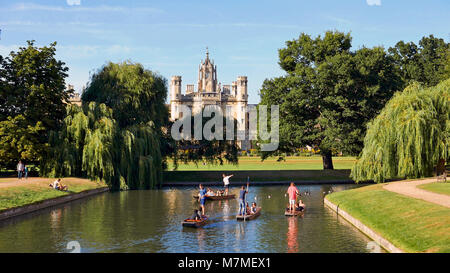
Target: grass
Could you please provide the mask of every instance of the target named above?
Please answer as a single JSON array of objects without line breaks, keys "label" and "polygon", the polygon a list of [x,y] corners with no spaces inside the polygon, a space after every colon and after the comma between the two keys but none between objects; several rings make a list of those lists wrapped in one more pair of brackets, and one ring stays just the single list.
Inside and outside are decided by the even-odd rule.
[{"label": "grass", "polygon": [[445,183],[439,182],[441,183],[432,183],[420,185],[417,187],[419,188],[436,193],[441,194],[450,195],[450,184],[449,182]]},{"label": "grass", "polygon": [[408,197],[382,189],[382,184],[378,184],[340,192],[332,193],[326,198],[344,210],[398,247],[407,252],[450,252],[450,209],[424,201]]},{"label": "grass", "polygon": [[[238,165],[228,164],[219,165],[201,164],[195,165],[194,163],[184,164],[179,164],[177,171],[227,171],[250,170],[322,170],[323,168],[322,157],[318,156],[302,157],[298,156],[286,157],[284,161],[277,161],[278,157],[271,157],[263,161],[258,157],[240,156]],[[333,157],[334,169],[351,169],[355,161],[355,157]],[[168,170],[173,170],[174,165],[172,161],[169,161],[169,166]]]},{"label": "grass", "polygon": [[47,178],[30,178],[27,180],[21,180],[21,182],[8,186],[1,186],[1,184],[18,181],[18,178],[0,178],[0,211],[14,207],[18,207],[57,197],[81,192],[87,190],[98,188],[107,186],[103,183],[98,183],[87,179],[77,178],[63,178],[62,183],[68,186],[69,191],[67,192],[55,190],[47,186],[55,179]]}]

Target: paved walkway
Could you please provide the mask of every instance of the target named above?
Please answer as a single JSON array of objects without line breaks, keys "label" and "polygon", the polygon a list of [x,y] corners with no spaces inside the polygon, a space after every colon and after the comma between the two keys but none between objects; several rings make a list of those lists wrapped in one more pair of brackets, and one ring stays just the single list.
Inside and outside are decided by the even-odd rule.
[{"label": "paved walkway", "polygon": [[431,192],[421,189],[417,188],[417,186],[434,182],[437,182],[436,178],[426,179],[413,181],[397,182],[393,182],[383,186],[384,189],[397,193],[418,199],[422,199],[423,200],[450,208],[450,196]]}]

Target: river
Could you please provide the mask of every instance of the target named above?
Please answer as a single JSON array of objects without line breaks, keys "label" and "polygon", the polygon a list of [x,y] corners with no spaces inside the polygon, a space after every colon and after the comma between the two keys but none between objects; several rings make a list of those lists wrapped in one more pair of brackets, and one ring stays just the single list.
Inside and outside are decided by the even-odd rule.
[{"label": "river", "polygon": [[[371,240],[323,205],[323,193],[357,187],[357,185],[299,185],[301,191],[309,191],[311,195],[301,196],[307,207],[305,215],[301,218],[285,217],[283,210],[287,203],[287,199],[284,194],[288,186],[268,186],[250,187],[249,200],[257,202],[262,208],[262,214],[255,221],[237,222],[234,217],[238,209],[238,200],[214,201],[207,201],[206,213],[209,217],[208,224],[199,229],[182,227],[180,222],[191,215],[194,208],[198,207],[198,202],[192,198],[198,191],[192,187],[168,188],[157,190],[115,192],[102,194],[0,222],[0,252],[70,252],[67,245],[74,240],[82,252],[249,252],[367,252],[367,244]],[[230,188],[231,192],[237,194],[239,188]]]}]

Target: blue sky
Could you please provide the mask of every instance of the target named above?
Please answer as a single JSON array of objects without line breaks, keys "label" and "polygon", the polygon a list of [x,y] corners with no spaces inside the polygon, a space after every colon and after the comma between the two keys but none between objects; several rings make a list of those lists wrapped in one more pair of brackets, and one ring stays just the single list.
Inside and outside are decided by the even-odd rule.
[{"label": "blue sky", "polygon": [[278,49],[284,47],[285,41],[296,38],[303,32],[316,36],[327,30],[351,31],[353,39],[353,47],[392,46],[399,40],[418,42],[421,37],[432,34],[450,41],[450,0],[415,1],[411,0],[365,0],[269,1],[265,0],[189,1],[134,1],[90,0],[18,1],[0,0],[0,54],[5,55],[23,45],[29,40],[34,39],[37,45],[47,45],[54,41],[58,41],[57,50],[58,58],[62,59],[70,69],[67,82],[74,84],[77,91],[88,81],[89,75],[110,60],[115,62],[129,60],[142,63],[146,68],[156,71],[168,79],[173,75],[181,75],[183,79],[183,92],[186,84],[196,84],[198,65],[205,56],[205,47],[209,46],[210,56],[218,66],[218,80],[224,84],[230,84],[239,75],[247,75],[249,83],[249,103],[259,102],[258,90],[265,79],[283,75],[278,65]]}]

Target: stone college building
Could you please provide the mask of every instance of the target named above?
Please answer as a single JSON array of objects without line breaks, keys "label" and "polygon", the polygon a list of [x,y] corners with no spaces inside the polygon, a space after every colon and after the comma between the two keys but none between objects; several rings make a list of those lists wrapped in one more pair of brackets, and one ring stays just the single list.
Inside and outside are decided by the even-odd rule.
[{"label": "stone college building", "polygon": [[[206,59],[200,63],[198,74],[197,90],[195,90],[194,84],[186,84],[185,94],[182,94],[182,81],[181,76],[172,76],[170,84],[170,111],[172,120],[176,120],[182,117],[179,106],[184,105],[190,108],[193,116],[208,105],[214,105],[219,106],[224,114],[229,114],[238,121],[238,131],[245,131],[248,136],[248,114],[245,109],[248,105],[247,76],[238,76],[236,81],[229,85],[221,85],[217,78],[217,67],[209,57],[209,53],[207,48],[206,55]],[[247,140],[240,141],[239,145],[242,150],[246,150],[250,149],[250,142]],[[255,107],[253,104],[249,107]]]}]

